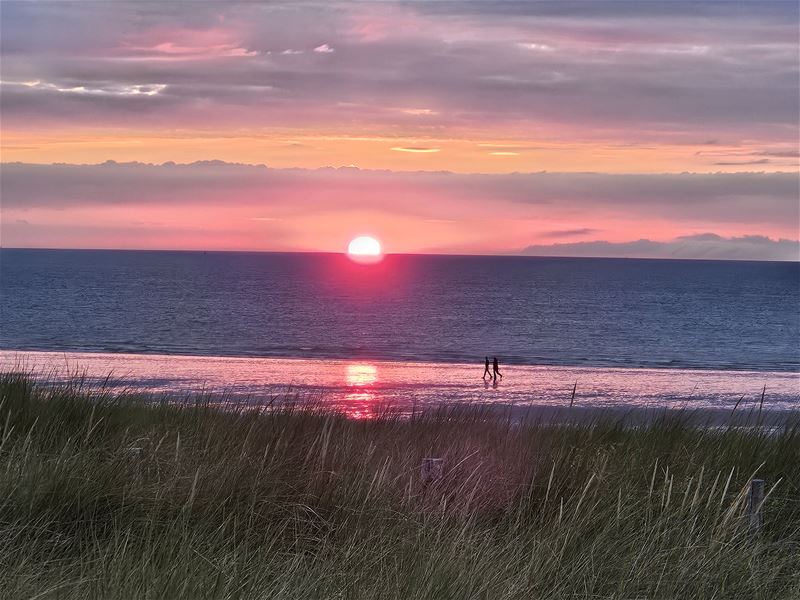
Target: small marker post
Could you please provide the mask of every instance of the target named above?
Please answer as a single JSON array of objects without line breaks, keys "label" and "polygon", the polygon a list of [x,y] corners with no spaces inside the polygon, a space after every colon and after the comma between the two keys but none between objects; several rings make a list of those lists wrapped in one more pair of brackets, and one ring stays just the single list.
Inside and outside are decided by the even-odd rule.
[{"label": "small marker post", "polygon": [[443,458],[423,458],[420,475],[423,483],[425,486],[440,480],[443,476]]},{"label": "small marker post", "polygon": [[745,510],[748,528],[751,533],[755,534],[759,533],[763,521],[761,512],[765,497],[765,481],[762,479],[751,479],[746,502]]}]

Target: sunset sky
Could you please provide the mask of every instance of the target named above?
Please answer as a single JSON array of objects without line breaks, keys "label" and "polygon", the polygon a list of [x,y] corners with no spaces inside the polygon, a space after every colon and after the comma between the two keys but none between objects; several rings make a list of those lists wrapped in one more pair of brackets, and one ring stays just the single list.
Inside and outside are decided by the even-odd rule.
[{"label": "sunset sky", "polygon": [[278,3],[18,2],[2,0],[0,84],[2,152],[0,232],[3,247],[111,248],[342,251],[354,235],[377,235],[388,252],[421,252],[798,259],[799,18],[797,1],[619,2],[296,2]]}]

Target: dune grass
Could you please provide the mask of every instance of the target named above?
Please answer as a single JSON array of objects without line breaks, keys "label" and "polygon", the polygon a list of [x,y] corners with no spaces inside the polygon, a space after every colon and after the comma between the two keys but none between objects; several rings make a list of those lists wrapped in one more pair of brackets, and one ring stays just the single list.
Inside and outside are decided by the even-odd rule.
[{"label": "dune grass", "polygon": [[[207,401],[153,404],[76,381],[55,386],[36,384],[28,374],[0,374],[0,596],[11,599],[256,598],[292,599],[731,598],[800,598],[800,428],[795,421],[773,429],[696,427],[680,415],[665,415],[648,426],[632,428],[614,420],[574,423],[515,422],[482,409],[445,409],[404,418],[389,415],[359,422],[314,407],[220,411]],[[767,481],[761,533],[749,532],[742,516],[747,483],[754,475]],[[420,479],[420,462],[430,456],[445,458],[444,479],[426,486]]]}]

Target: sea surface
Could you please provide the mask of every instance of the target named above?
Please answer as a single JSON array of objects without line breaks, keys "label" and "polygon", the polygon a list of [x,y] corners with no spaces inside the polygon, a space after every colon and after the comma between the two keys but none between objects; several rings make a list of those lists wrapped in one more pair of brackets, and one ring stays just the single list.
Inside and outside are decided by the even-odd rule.
[{"label": "sea surface", "polygon": [[[742,396],[759,397],[765,385],[774,402],[800,407],[800,263],[389,255],[379,264],[363,265],[336,254],[28,250],[0,249],[0,357],[3,367],[22,360],[41,368],[83,366],[99,377],[111,370],[130,384],[157,391],[214,387],[245,394],[269,394],[292,387],[343,398],[352,393],[382,392],[366,400],[430,399],[535,401],[569,397],[576,380],[584,400],[596,403],[677,402],[685,401],[729,404]],[[483,358],[497,356],[505,375],[496,388],[482,383]]]}]

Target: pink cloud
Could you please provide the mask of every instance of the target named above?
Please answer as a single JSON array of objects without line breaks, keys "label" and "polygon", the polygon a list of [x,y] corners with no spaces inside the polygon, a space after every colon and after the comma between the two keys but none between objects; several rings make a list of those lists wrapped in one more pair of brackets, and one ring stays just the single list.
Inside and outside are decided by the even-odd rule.
[{"label": "pink cloud", "polygon": [[174,61],[257,56],[259,51],[247,49],[243,46],[241,34],[233,29],[215,28],[202,30],[182,28],[170,28],[158,27],[135,33],[123,40],[117,49],[118,57],[130,60],[161,60]]},{"label": "pink cloud", "polygon": [[[688,235],[711,232],[734,240],[736,248],[752,247],[753,235],[797,239],[797,178],[788,174],[623,175],[544,173],[508,175],[465,175],[430,172],[398,173],[352,169],[285,170],[210,161],[188,165],[166,164],[38,165],[4,164],[2,228],[4,243],[14,246],[108,247],[338,251],[356,232],[376,234],[391,252],[425,251],[490,253],[519,251],[534,242],[569,243],[602,239],[604,244],[623,244],[642,238],[665,241]],[[708,242],[707,236],[690,242]]]}]

